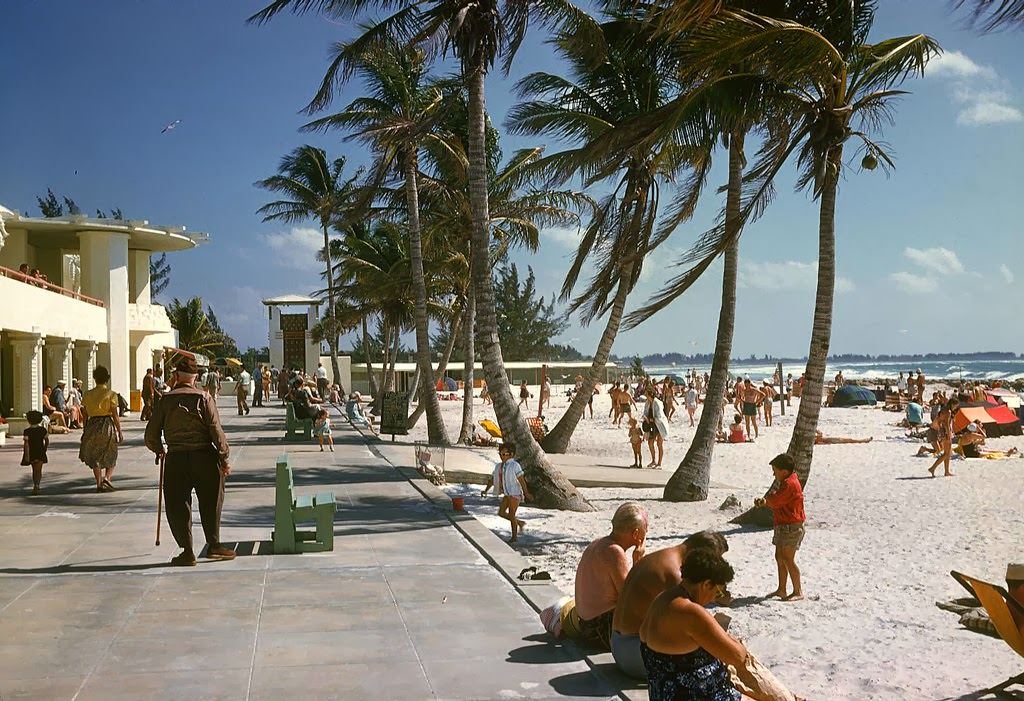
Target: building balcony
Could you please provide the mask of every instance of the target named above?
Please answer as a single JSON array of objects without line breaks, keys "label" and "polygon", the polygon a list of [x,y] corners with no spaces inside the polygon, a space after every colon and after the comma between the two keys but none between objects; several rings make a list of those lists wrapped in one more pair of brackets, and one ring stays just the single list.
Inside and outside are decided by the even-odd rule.
[{"label": "building balcony", "polygon": [[94,340],[103,344],[108,340],[107,312],[101,302],[81,296],[53,285],[41,286],[24,281],[23,277],[15,272],[9,275],[0,275],[0,328],[5,330],[37,333],[41,335]]}]

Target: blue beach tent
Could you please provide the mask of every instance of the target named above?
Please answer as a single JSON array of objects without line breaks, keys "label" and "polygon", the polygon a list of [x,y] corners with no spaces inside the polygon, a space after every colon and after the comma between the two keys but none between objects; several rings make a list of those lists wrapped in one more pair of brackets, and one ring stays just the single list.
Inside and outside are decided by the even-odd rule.
[{"label": "blue beach tent", "polygon": [[874,392],[864,387],[849,384],[841,387],[835,392],[832,404],[833,407],[868,406],[875,406],[877,402]]}]

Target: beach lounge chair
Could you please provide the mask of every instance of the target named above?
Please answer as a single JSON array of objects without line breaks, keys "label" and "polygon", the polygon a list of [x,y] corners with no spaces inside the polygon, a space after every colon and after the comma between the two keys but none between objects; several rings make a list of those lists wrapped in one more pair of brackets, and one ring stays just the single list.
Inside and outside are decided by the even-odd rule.
[{"label": "beach lounge chair", "polygon": [[[951,571],[951,576],[981,602],[1003,641],[1020,656],[1024,659],[1024,636],[1015,623],[1011,610],[1016,610],[1019,615],[1024,615],[1024,606],[1012,598],[1004,588],[976,579],[955,571]],[[1018,698],[1005,690],[1014,684],[1024,684],[1024,672],[998,685],[985,690],[985,693],[991,693],[1008,698]]]},{"label": "beach lounge chair", "polygon": [[501,430],[499,426],[489,419],[479,421],[479,423],[484,430],[493,437],[499,439],[503,438]]}]

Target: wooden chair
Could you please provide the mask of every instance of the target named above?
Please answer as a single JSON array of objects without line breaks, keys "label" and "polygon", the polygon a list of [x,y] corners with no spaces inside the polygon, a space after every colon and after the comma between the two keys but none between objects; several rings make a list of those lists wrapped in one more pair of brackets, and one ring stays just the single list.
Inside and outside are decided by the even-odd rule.
[{"label": "wooden chair", "polygon": [[[1016,624],[1012,611],[1016,611],[1019,617],[1024,616],[1024,606],[1011,597],[1003,587],[976,579],[955,571],[951,571],[951,576],[974,596],[979,600],[1003,641],[1020,656],[1024,659],[1024,634]],[[1007,698],[1014,699],[1019,698],[1008,692],[1007,688],[1015,684],[1024,684],[1024,672],[1011,678],[1000,684],[985,690],[985,693],[992,693]]]},{"label": "wooden chair", "polygon": [[293,403],[290,401],[286,401],[286,429],[285,440],[298,439],[300,430],[302,433],[302,438],[306,440],[311,440],[312,423],[312,419],[298,419],[296,416]]},{"label": "wooden chair", "polygon": [[[331,492],[321,492],[314,495],[295,496],[292,472],[287,454],[277,458],[276,474],[275,527],[272,536],[275,554],[287,554],[333,550],[334,528],[334,515],[336,508],[335,495]],[[315,520],[315,530],[311,531],[298,530],[298,523],[311,520]]]}]

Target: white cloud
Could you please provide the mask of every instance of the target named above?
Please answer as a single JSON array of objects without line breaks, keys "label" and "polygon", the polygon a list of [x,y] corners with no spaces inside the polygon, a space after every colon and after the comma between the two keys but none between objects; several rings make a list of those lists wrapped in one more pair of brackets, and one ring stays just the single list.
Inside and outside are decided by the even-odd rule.
[{"label": "white cloud", "polygon": [[[780,263],[770,262],[759,263],[757,262],[741,261],[738,273],[738,287],[765,290],[815,290],[817,282],[817,263],[808,263],[796,261],[788,261]],[[835,282],[835,292],[846,293],[856,289],[855,284],[847,278],[837,276]]]},{"label": "white cloud", "polygon": [[927,271],[933,272],[940,275],[961,274],[966,272],[963,265],[954,252],[943,247],[938,247],[926,249],[919,249],[908,247],[904,251],[904,256]]},{"label": "white cloud", "polygon": [[1024,121],[1024,112],[1013,104],[1014,100],[1004,87],[1009,82],[1002,79],[992,67],[977,64],[961,52],[949,51],[930,61],[927,70],[928,76],[938,76],[952,81],[951,94],[954,101],[960,105],[956,119],[957,125],[973,127],[1011,123]]},{"label": "white cloud", "polygon": [[980,101],[960,111],[957,117],[957,124],[968,126],[981,126],[994,124],[1013,123],[1024,121],[1024,113],[1017,108],[997,102],[987,101]]},{"label": "white cloud", "polygon": [[921,274],[916,274],[908,272],[896,272],[889,275],[889,278],[899,287],[907,292],[917,294],[925,294],[935,292],[938,288],[938,282],[934,278]]},{"label": "white cloud", "polygon": [[321,265],[316,259],[317,253],[323,249],[323,233],[316,229],[305,227],[293,227],[290,231],[259,235],[260,240],[276,254],[276,259],[286,266],[296,269],[310,271],[315,276],[314,270]]},{"label": "white cloud", "polygon": [[930,76],[952,76],[958,78],[969,78],[977,77],[995,80],[997,73],[989,66],[980,66],[960,51],[947,51],[930,60],[925,73]]},{"label": "white cloud", "polygon": [[1015,277],[1013,273],[1004,263],[999,266],[999,271],[1002,275],[1007,284],[1011,284],[1015,281]]},{"label": "white cloud", "polygon": [[582,237],[583,229],[576,227],[549,227],[541,230],[540,235],[542,243],[549,241],[572,250],[576,250]]}]

